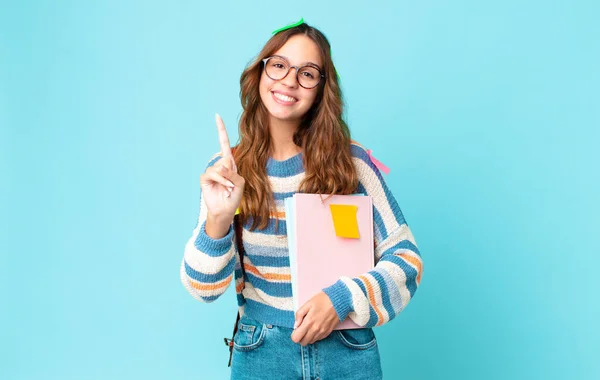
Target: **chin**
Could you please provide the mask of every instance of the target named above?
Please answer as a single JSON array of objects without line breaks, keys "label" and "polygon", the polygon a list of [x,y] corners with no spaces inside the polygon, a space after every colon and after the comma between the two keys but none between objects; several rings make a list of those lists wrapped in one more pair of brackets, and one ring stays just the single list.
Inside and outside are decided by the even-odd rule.
[{"label": "chin", "polygon": [[286,113],[279,113],[275,112],[275,113],[270,112],[271,117],[278,120],[288,122],[299,122],[302,118],[295,115],[291,115]]},{"label": "chin", "polygon": [[271,105],[266,109],[272,117],[279,120],[284,121],[300,121],[304,113],[301,112],[301,110],[283,110],[276,106],[278,105]]}]

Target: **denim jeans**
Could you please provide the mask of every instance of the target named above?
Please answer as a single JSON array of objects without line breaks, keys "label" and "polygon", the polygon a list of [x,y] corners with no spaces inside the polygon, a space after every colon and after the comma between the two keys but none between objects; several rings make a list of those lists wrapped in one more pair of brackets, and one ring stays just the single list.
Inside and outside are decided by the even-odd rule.
[{"label": "denim jeans", "polygon": [[231,379],[236,380],[255,379],[259,380],[272,379],[325,380],[382,379],[382,372],[379,351],[375,335],[371,328],[343,330],[335,330],[326,338],[304,347],[290,339],[293,329],[265,324],[243,314],[238,323],[238,329],[234,337],[234,345],[231,372]]}]

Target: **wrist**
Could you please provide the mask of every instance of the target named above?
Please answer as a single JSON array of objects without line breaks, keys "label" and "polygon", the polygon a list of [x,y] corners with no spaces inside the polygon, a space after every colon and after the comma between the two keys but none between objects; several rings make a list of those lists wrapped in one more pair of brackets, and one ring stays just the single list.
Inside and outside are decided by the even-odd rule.
[{"label": "wrist", "polygon": [[340,321],[345,320],[349,313],[353,311],[352,298],[350,291],[347,287],[342,280],[338,280],[337,282],[326,288],[322,289],[323,292],[328,295],[332,303]]},{"label": "wrist", "polygon": [[205,227],[206,234],[213,239],[220,239],[226,236],[233,221],[233,216],[215,215],[208,214],[207,217]]}]

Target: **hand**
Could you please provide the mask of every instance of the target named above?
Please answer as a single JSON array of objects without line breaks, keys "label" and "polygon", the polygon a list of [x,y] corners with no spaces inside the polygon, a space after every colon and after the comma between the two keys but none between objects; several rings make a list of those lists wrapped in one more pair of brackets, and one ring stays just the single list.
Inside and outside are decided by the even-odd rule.
[{"label": "hand", "polygon": [[225,224],[229,225],[233,219],[236,210],[240,204],[245,182],[243,178],[237,174],[237,169],[229,143],[228,135],[221,117],[217,113],[216,121],[222,158],[217,161],[214,165],[206,169],[205,173],[200,176],[200,184],[207,209],[209,217],[216,218],[226,222]]},{"label": "hand", "polygon": [[340,321],[338,316],[330,299],[323,291],[321,291],[304,304],[296,313],[295,330],[291,336],[292,341],[299,343],[303,346],[313,343],[326,337],[330,334]]}]

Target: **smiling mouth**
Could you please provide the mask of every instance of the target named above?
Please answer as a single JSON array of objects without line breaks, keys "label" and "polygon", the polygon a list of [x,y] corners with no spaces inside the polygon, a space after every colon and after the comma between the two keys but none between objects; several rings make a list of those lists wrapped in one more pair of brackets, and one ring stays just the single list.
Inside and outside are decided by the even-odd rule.
[{"label": "smiling mouth", "polygon": [[276,101],[277,102],[281,104],[290,105],[296,103],[298,100],[295,98],[279,93],[275,91],[271,91],[273,97]]}]

